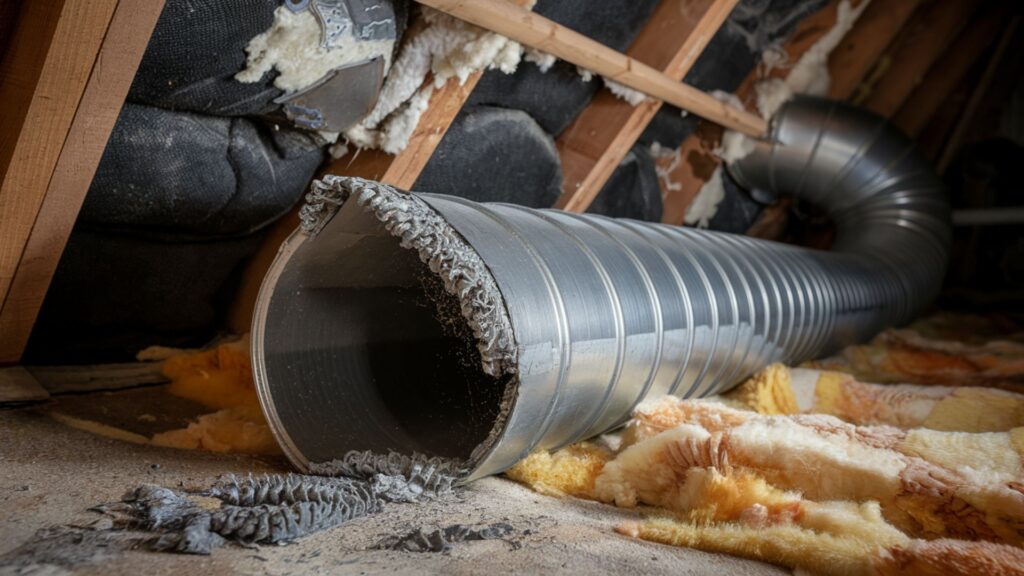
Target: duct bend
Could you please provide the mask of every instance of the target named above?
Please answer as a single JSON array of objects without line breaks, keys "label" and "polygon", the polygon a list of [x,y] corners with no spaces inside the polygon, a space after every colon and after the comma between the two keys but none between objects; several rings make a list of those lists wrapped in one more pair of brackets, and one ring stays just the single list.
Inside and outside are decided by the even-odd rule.
[{"label": "duct bend", "polygon": [[355,450],[417,452],[462,461],[467,480],[499,472],[536,448],[553,448],[609,430],[624,421],[639,401],[663,395],[700,396],[721,392],[771,361],[798,362],[867,338],[885,326],[908,321],[934,297],[943,275],[949,240],[948,211],[938,179],[905,139],[877,117],[828,101],[801,99],[788,103],[772,122],[772,139],[730,168],[744,184],[797,195],[827,209],[839,226],[835,251],[822,252],[722,233],[501,204],[481,204],[450,196],[406,193],[365,180],[329,176],[314,184],[303,212],[303,227],[284,244],[262,287],[253,323],[253,369],[261,404],[275,434],[292,462],[305,471]]}]

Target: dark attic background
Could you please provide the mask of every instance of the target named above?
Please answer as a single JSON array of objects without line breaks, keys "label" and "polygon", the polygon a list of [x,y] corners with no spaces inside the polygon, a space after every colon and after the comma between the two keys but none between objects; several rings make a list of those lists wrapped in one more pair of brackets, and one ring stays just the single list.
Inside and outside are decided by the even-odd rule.
[{"label": "dark attic background", "polygon": [[[271,25],[278,0],[168,0],[107,147],[33,333],[24,361],[30,364],[89,363],[129,360],[140,349],[155,344],[183,347],[202,345],[225,330],[225,316],[238,288],[243,269],[273,223],[292,210],[327,158],[327,144],[315,135],[297,130],[274,118],[274,71],[252,85],[232,79],[245,64],[247,42]],[[583,81],[575,66],[559,61],[547,72],[524,60],[513,75],[494,70],[485,73],[413,188],[417,190],[538,207],[552,207],[562,190],[562,171],[555,141],[602,87],[601,80]],[[1020,57],[1003,58],[1000,70],[987,73],[985,63],[997,47],[994,39],[968,68],[935,115],[915,136],[944,172],[956,207],[984,209],[1024,205],[1015,170],[1022,162]],[[826,0],[741,0],[684,80],[704,91],[735,92],[762,60],[762,54],[792,39],[796,25],[826,5]],[[957,251],[944,304],[1019,311],[1024,282],[1024,235],[1019,224],[958,227]],[[700,132],[700,121],[664,105],[589,208],[589,212],[662,222],[665,197],[655,150],[675,150]],[[830,243],[829,224],[809,207],[769,198],[753,198],[724,175],[725,197],[707,227],[823,247]],[[538,0],[535,11],[616,49],[625,51],[652,14],[657,0]],[[965,128],[958,121],[985,73],[995,76],[990,89],[974,104],[978,118]],[[1011,2],[980,2],[975,10],[992,21],[1017,13]],[[885,70],[878,68],[852,100],[870,100],[873,81],[885,79]],[[401,34],[411,6],[394,0]],[[1008,54],[1022,54],[1020,33],[1013,36]],[[899,38],[885,54],[899,54]]]}]

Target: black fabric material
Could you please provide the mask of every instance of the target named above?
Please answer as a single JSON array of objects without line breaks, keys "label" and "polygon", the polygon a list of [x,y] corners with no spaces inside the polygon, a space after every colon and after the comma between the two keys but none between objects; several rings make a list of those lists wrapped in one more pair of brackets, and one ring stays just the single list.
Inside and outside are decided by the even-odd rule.
[{"label": "black fabric material", "polygon": [[274,72],[269,73],[259,82],[247,84],[234,80],[233,76],[245,67],[246,57],[245,48],[251,39],[269,28],[273,21],[273,11],[281,4],[280,0],[167,0],[128,95],[128,100],[166,108],[230,116],[257,114],[273,108],[271,101],[283,93],[272,86]]},{"label": "black fabric material", "polygon": [[650,17],[659,0],[538,0],[533,10],[537,13],[618,51],[625,51],[633,39]]},{"label": "black fabric material", "polygon": [[656,114],[638,139],[639,142],[649,146],[653,143],[657,143],[668,149],[677,149],[687,137],[695,131],[700,121],[699,117],[691,114],[683,115],[681,110],[677,107],[665,104],[661,106]]},{"label": "black fabric material", "polygon": [[82,223],[165,233],[172,232],[200,236],[217,236],[246,234],[271,222],[285,213],[301,196],[323,158],[323,152],[308,134],[285,128],[276,129],[242,118],[225,118],[165,110],[136,104],[126,104],[114,129],[80,214]]},{"label": "black fabric material", "polygon": [[485,73],[469,97],[468,105],[491,105],[527,111],[545,131],[556,136],[562,132],[586,106],[602,85],[600,80],[596,78],[589,82],[583,82],[574,65],[561,61],[556,62],[547,72],[541,72],[539,67],[523,60],[514,74],[506,74],[496,69]]},{"label": "black fabric material", "polygon": [[[275,9],[282,4],[281,0],[167,0],[128,95],[128,100],[160,107],[226,116],[256,115],[268,112],[277,107],[272,101],[284,93],[272,85],[277,72],[270,71],[256,83],[240,83],[233,76],[245,68],[247,56],[245,50],[250,40],[271,26]],[[391,6],[396,14],[396,28],[399,39],[405,28],[408,11],[407,0],[378,0],[382,4]]]},{"label": "black fabric material", "polygon": [[130,361],[137,351],[154,344],[190,347],[204,344],[217,333],[221,318],[235,292],[242,263],[259,244],[263,234],[196,243],[166,242],[130,235],[119,235],[78,228],[72,234],[53,280],[28,346],[24,361],[31,364],[92,363]]},{"label": "black fabric material", "polygon": [[587,212],[616,217],[622,217],[653,222],[660,222],[662,216],[663,204],[653,157],[646,146],[637,143],[624,158],[608,181],[588,208]]},{"label": "black fabric material", "polygon": [[[558,62],[545,74],[536,66],[524,60],[515,73],[510,75],[495,69],[485,73],[471,95],[468,103],[477,105],[482,104],[525,110],[550,134],[558,136],[583,109],[602,86],[600,79],[595,77],[589,82],[584,82],[577,72],[575,66],[564,62]],[[648,19],[656,4],[657,0],[540,0],[533,10],[538,13],[619,51],[625,51]]]},{"label": "black fabric material", "polygon": [[727,171],[723,169],[722,178],[725,194],[723,199],[720,203],[716,212],[708,224],[708,228],[712,230],[737,233],[744,233],[748,230],[765,206],[752,199],[748,193],[740,187]]},{"label": "black fabric material", "polygon": [[482,106],[464,108],[456,118],[413,187],[417,191],[454,195],[482,202],[500,201],[541,208],[551,207],[559,196],[561,187],[561,166],[553,140],[526,112]]}]

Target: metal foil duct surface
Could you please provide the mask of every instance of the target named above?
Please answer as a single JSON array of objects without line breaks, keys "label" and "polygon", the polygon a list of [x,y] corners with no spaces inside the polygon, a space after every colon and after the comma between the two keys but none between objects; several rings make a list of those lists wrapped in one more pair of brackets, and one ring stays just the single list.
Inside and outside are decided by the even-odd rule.
[{"label": "metal foil duct surface", "polygon": [[722,392],[770,362],[796,363],[871,337],[882,328],[907,322],[931,303],[943,278],[950,238],[949,209],[939,179],[907,139],[881,119],[860,110],[824,100],[800,98],[785,105],[771,122],[771,136],[729,169],[746,186],[800,197],[826,210],[838,227],[833,251],[824,252],[723,233],[502,204],[482,204],[444,195],[410,194],[365,180],[330,177],[315,183],[304,211],[304,226],[285,245],[264,282],[253,325],[254,374],[264,411],[289,458],[300,468],[341,457],[350,450],[417,452],[463,461],[467,480],[502,471],[534,449],[557,447],[613,429],[643,400],[669,394],[695,398]]}]

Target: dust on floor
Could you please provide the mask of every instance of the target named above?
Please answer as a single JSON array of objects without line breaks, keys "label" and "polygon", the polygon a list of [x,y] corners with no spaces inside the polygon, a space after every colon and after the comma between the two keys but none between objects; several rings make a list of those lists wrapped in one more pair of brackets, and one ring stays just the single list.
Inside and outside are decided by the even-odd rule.
[{"label": "dust on floor", "polygon": [[[475,574],[518,573],[721,574],[753,575],[788,574],[788,570],[732,557],[636,541],[614,533],[613,527],[640,514],[580,500],[549,498],[502,478],[489,478],[470,485],[453,498],[416,504],[390,506],[378,515],[362,518],[286,545],[248,548],[227,546],[201,556],[126,550],[95,556],[90,564],[88,554],[68,555],[72,559],[50,573],[99,574],[163,574],[198,573],[294,574],[325,571],[351,573],[416,573]],[[80,533],[103,516],[87,510],[96,504],[119,500],[126,491],[146,482],[174,488],[208,486],[223,474],[254,474],[286,472],[287,464],[278,458],[210,453],[137,444],[100,437],[58,423],[38,409],[0,410],[0,505],[3,511],[0,523],[0,574],[18,573],[18,566],[9,562],[12,554],[34,539],[37,531],[77,525]],[[421,529],[425,533],[455,525],[486,526],[501,523],[514,528],[509,536],[456,543],[445,554],[377,549],[383,541]]]}]

